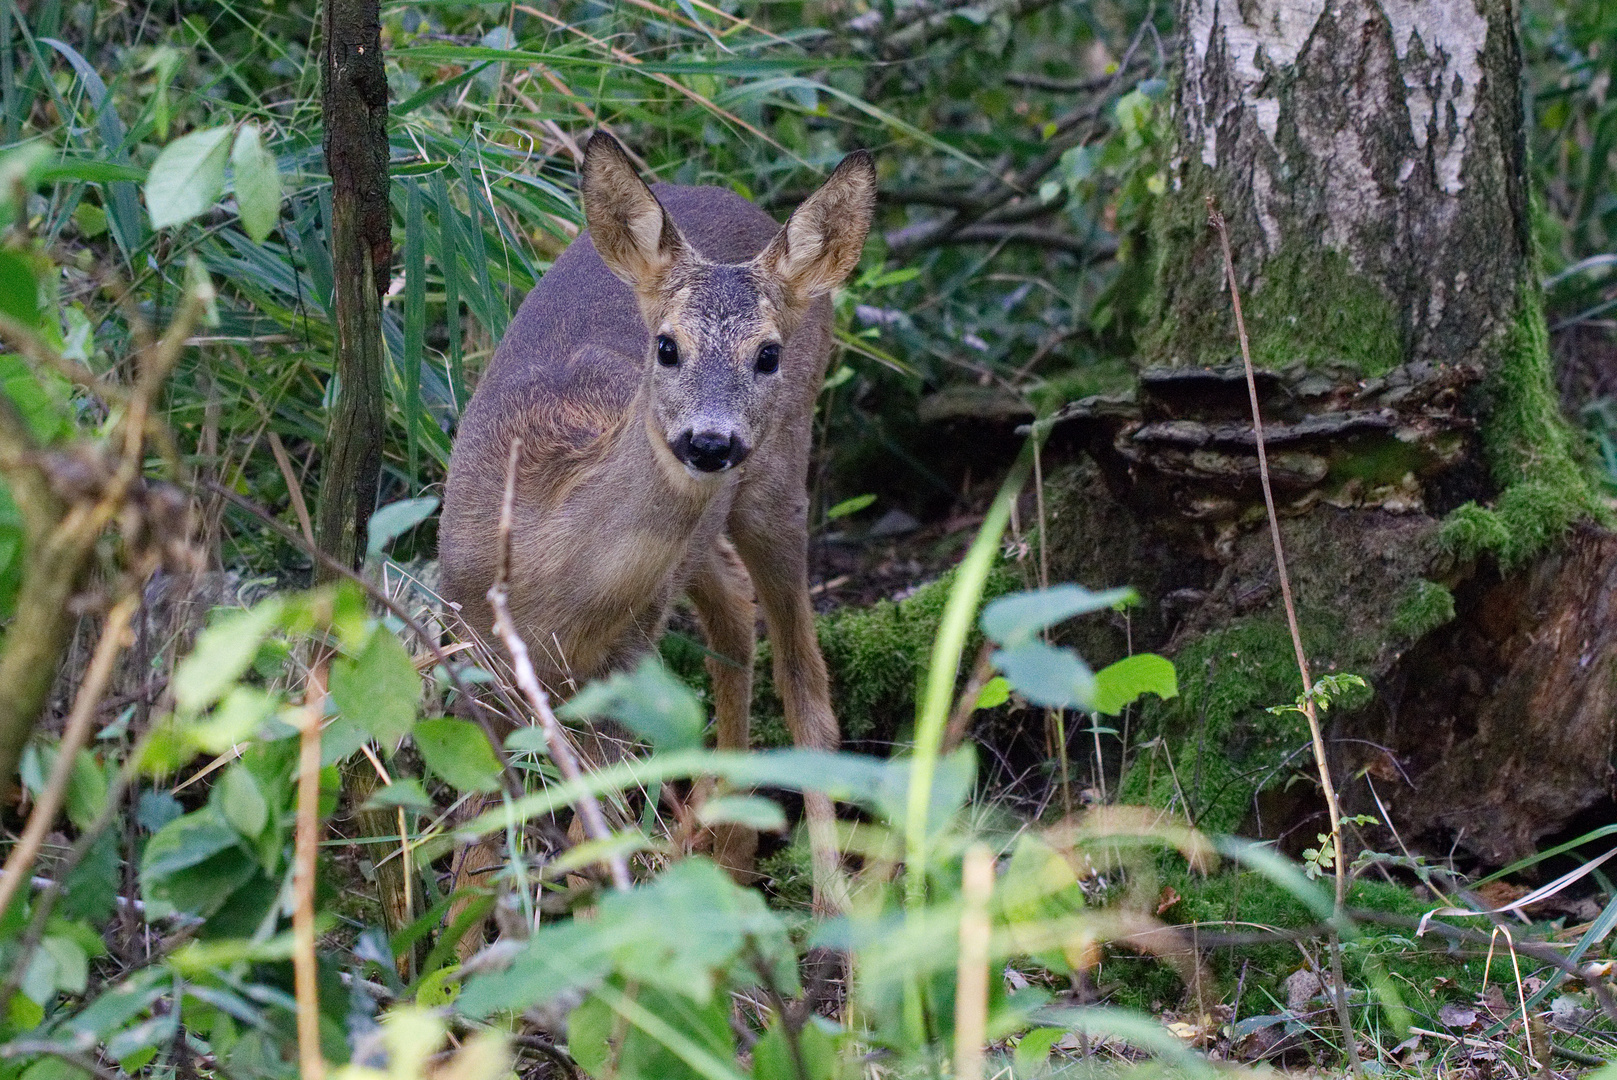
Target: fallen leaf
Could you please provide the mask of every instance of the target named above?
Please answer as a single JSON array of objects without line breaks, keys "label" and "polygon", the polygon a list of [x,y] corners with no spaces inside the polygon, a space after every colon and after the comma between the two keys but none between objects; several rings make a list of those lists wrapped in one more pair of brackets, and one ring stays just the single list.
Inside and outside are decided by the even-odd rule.
[{"label": "fallen leaf", "polygon": [[1162,916],[1180,901],[1181,897],[1172,886],[1165,886],[1160,895],[1156,912],[1157,916]]},{"label": "fallen leaf", "polygon": [[1466,1006],[1453,1003],[1447,1003],[1441,1006],[1438,1016],[1440,1022],[1447,1027],[1462,1030],[1468,1030],[1478,1025],[1478,1014],[1476,1009]]}]

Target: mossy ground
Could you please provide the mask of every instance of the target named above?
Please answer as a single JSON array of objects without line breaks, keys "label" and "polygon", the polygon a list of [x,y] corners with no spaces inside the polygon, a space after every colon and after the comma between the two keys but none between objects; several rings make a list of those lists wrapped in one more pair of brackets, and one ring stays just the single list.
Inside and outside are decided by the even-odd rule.
[{"label": "mossy ground", "polygon": [[[1344,941],[1344,973],[1357,1001],[1371,1002],[1364,989],[1376,973],[1396,972],[1393,983],[1404,1006],[1414,1014],[1416,1025],[1443,1030],[1436,1018],[1442,1003],[1471,1003],[1482,988],[1484,960],[1468,955],[1453,955],[1435,941],[1415,938],[1413,932],[1363,924],[1357,937]],[[1185,932],[1192,923],[1210,932],[1251,931],[1256,928],[1295,930],[1317,925],[1318,919],[1291,894],[1260,873],[1231,867],[1207,876],[1191,873],[1180,860],[1165,861],[1161,882],[1164,894],[1178,897],[1161,917]],[[1285,979],[1305,965],[1299,943],[1281,942],[1206,949],[1204,954],[1212,985],[1202,987],[1205,1002],[1233,1001],[1237,984],[1243,981],[1239,1019],[1283,1012],[1287,998]],[[1156,1012],[1181,1006],[1188,992],[1171,969],[1155,960],[1113,950],[1096,980],[1114,1004]],[[1385,881],[1360,879],[1351,888],[1347,906],[1417,919],[1434,905],[1409,888]],[[1322,942],[1301,943],[1323,965]]]}]

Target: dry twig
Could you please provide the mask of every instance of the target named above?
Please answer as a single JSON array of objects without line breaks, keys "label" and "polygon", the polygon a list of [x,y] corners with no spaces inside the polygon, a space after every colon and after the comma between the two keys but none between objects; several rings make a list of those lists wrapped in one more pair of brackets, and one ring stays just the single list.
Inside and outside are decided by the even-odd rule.
[{"label": "dry twig", "polygon": [[[1346,901],[1346,868],[1343,856],[1340,807],[1330,772],[1326,748],[1318,718],[1309,667],[1299,628],[1270,479],[1258,392],[1226,225],[1210,194],[1207,198],[1210,225],[1218,232],[1249,392],[1261,488],[1264,498],[1288,626],[1302,683],[1302,706],[1310,731],[1317,768],[1329,816],[1335,875],[1335,909],[1340,917]],[[1334,998],[1349,1063],[1355,1078],[1363,1076],[1345,995],[1339,938],[1334,932],[1330,940]]]},{"label": "dry twig", "polygon": [[320,1046],[319,1017],[315,939],[315,876],[320,827],[319,808],[321,726],[325,704],[325,661],[316,662],[308,679],[300,743],[293,869],[293,958],[301,1080],[323,1080],[325,1065]]}]

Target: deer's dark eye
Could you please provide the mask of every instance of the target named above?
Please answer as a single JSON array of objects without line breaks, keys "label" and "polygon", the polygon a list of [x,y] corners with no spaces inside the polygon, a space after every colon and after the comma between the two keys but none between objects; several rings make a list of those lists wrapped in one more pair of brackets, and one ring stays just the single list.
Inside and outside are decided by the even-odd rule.
[{"label": "deer's dark eye", "polygon": [[771,374],[778,370],[780,359],[780,345],[773,343],[769,343],[761,347],[757,355],[755,366],[756,371],[763,374]]},{"label": "deer's dark eye", "polygon": [[674,367],[678,365],[680,359],[677,345],[669,336],[661,335],[657,338],[656,347],[657,362],[664,367]]}]

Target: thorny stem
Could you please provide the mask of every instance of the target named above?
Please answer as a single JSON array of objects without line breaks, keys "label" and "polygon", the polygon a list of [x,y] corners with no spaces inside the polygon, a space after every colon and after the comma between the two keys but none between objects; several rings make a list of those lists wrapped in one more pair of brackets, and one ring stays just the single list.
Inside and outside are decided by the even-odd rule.
[{"label": "thorny stem", "polygon": [[293,958],[301,1080],[323,1080],[325,1067],[320,1045],[315,930],[315,877],[320,825],[319,808],[321,724],[325,705],[325,661],[313,666],[306,689],[304,714],[300,742],[293,871]]},{"label": "thorny stem", "polygon": [[73,708],[64,728],[51,774],[34,807],[19,841],[12,849],[0,879],[0,913],[6,910],[31,874],[31,869],[46,835],[64,801],[78,753],[88,739],[99,702],[111,675],[114,662],[126,643],[125,638],[129,623],[139,604],[138,592],[121,598],[109,614],[86,675],[75,699]]},{"label": "thorny stem", "polygon": [[[495,580],[487,594],[495,619],[495,629],[510,654],[516,681],[541,723],[545,734],[549,753],[566,782],[582,781],[582,771],[565,732],[549,704],[548,695],[537,678],[526,646],[510,614],[507,589],[516,476],[523,440],[519,437],[512,439],[498,528],[498,565]],[[575,808],[591,838],[606,844],[613,835],[593,794],[582,794]],[[613,852],[606,857],[615,889],[629,890],[632,883],[626,859],[621,853]]]},{"label": "thorny stem", "polygon": [[[1311,676],[1299,628],[1269,474],[1259,399],[1229,238],[1224,219],[1210,195],[1206,199],[1210,224],[1218,232],[1249,392],[1261,487],[1264,497],[1288,627],[1302,683],[1303,710],[1309,726],[1320,781],[1329,816],[1335,875],[1335,911],[1340,917],[1346,902],[1346,868],[1343,856],[1340,808],[1330,771],[1327,754],[1313,696]],[[1331,933],[1331,960],[1334,997],[1349,1062],[1355,1077],[1363,1077],[1345,997],[1339,936]]]}]

